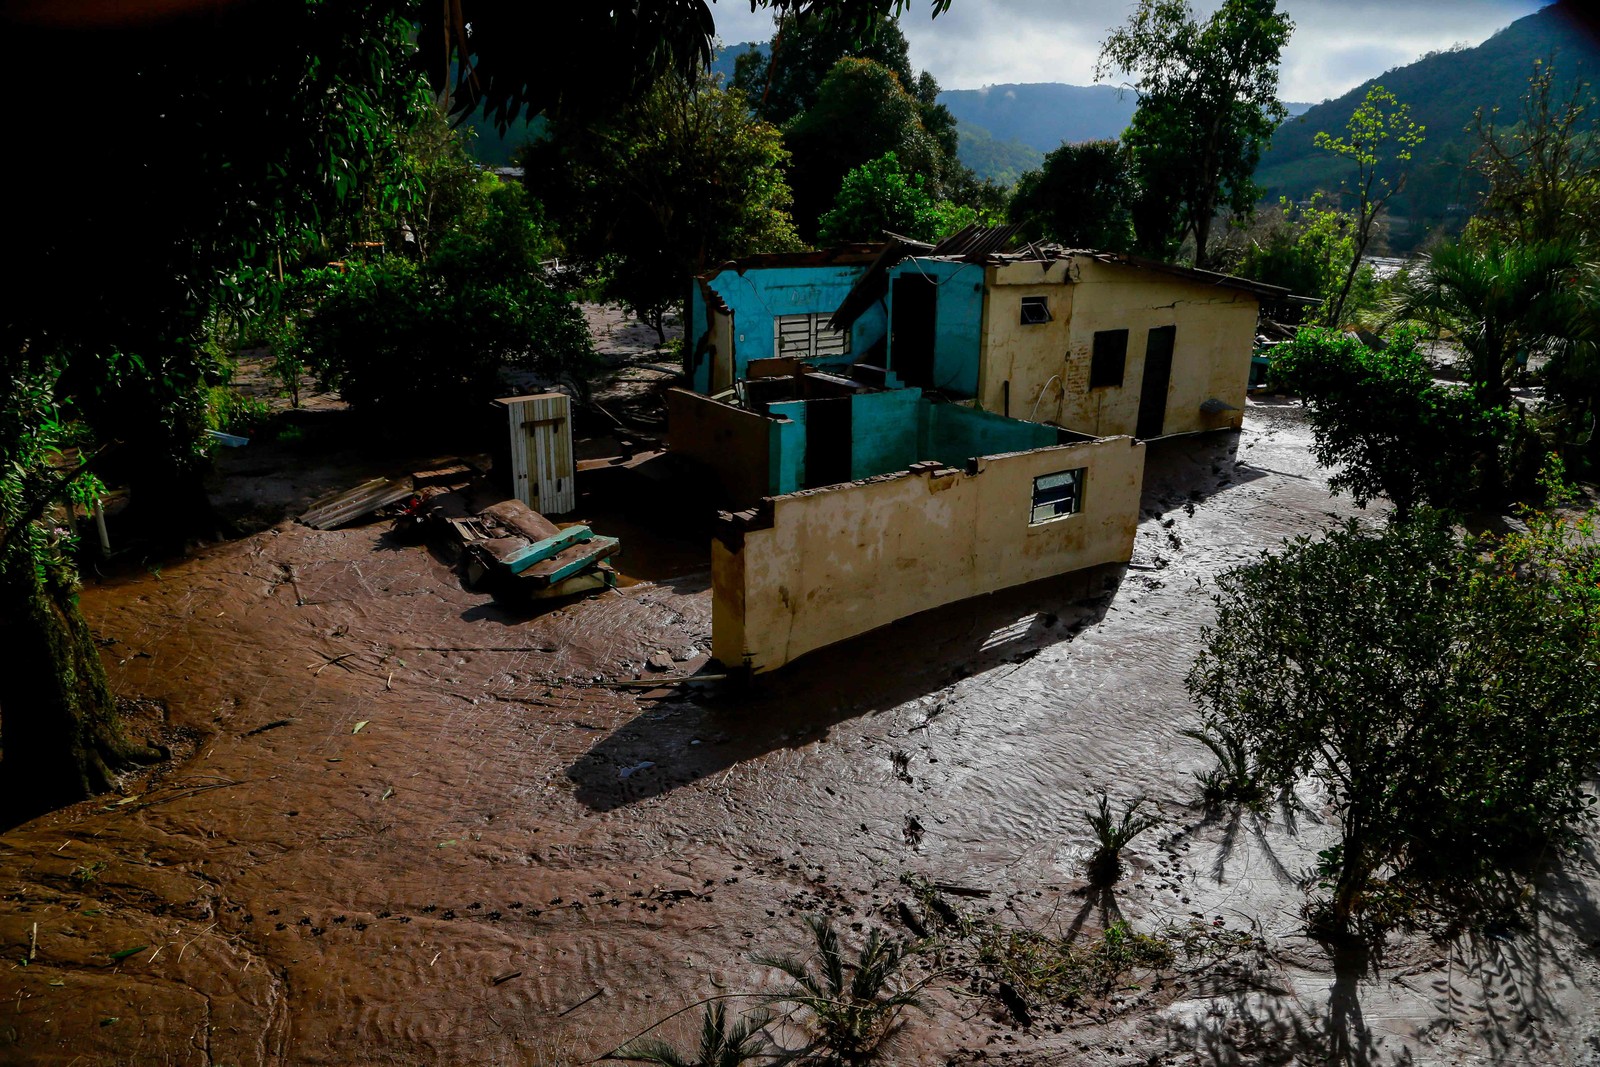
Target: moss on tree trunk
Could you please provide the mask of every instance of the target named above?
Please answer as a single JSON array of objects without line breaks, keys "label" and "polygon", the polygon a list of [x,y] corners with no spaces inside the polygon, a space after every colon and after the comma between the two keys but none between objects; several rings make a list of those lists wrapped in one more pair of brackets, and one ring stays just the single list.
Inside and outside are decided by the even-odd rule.
[{"label": "moss on tree trunk", "polygon": [[166,753],[155,747],[128,743],[119,728],[114,701],[93,635],[79,608],[76,592],[69,586],[35,574],[10,576],[0,583],[0,634],[9,664],[0,674],[0,740],[4,754],[0,769],[0,824],[10,824],[113,788],[119,773],[135,765],[163,758]]}]

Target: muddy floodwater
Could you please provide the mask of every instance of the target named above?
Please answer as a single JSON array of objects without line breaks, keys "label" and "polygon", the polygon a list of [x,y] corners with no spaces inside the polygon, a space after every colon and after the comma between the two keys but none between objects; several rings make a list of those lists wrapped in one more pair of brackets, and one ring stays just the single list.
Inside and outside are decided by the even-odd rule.
[{"label": "muddy floodwater", "polygon": [[[1600,1064],[1600,916],[1591,848],[1552,874],[1531,905],[1528,926],[1463,940],[1393,939],[1381,965],[1336,959],[1302,934],[1300,879],[1329,836],[1313,819],[1206,817],[1193,778],[1213,757],[1179,731],[1196,720],[1182,683],[1209,616],[1208,580],[1283,540],[1361,513],[1328,493],[1297,406],[1252,401],[1243,432],[1154,443],[1133,566],[1062,579],[937,611],[806,658],[747,693],[627,685],[665,652],[674,675],[700,669],[711,637],[707,570],[688,565],[534,618],[504,614],[425,547],[394,544],[382,523],[323,533],[290,523],[87,589],[82,597],[119,695],[163,712],[181,758],[116,794],[32,821],[0,837],[0,1064],[570,1064],[595,1058],[677,1009],[711,995],[772,989],[774,973],[751,956],[805,950],[802,915],[828,913],[852,945],[871,927],[904,938],[905,875],[964,889],[949,905],[987,923],[1091,937],[1119,916],[1137,931],[1190,923],[1248,935],[1260,949],[1222,970],[1196,967],[1024,1025],[961,974],[929,981],[926,1001],[885,1063],[1281,1064],[1294,1062]],[[1109,892],[1086,891],[1087,809],[1101,792],[1151,798],[1164,822],[1131,845],[1126,876]],[[660,1031],[681,1039],[696,1019],[689,1012]]]}]

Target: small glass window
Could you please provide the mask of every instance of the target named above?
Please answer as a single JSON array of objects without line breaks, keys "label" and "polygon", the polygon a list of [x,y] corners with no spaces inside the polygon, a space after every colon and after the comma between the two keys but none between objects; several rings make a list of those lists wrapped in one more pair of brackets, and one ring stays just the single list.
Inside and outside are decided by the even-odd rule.
[{"label": "small glass window", "polygon": [[1083,485],[1086,467],[1041,476],[1034,478],[1030,524],[1035,524],[1059,517],[1078,513],[1081,509]]},{"label": "small glass window", "polygon": [[1048,305],[1048,298],[1043,296],[1028,296],[1021,299],[1020,324],[1029,325],[1044,324],[1053,320]]}]

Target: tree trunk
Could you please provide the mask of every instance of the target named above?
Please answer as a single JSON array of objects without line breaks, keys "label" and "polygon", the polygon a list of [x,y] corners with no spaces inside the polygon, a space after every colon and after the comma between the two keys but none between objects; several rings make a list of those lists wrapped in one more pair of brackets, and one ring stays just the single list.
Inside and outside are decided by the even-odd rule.
[{"label": "tree trunk", "polygon": [[1207,253],[1207,248],[1212,220],[1209,212],[1196,215],[1194,223],[1194,231],[1196,239],[1196,259],[1195,266],[1199,269],[1211,269],[1211,260]]},{"label": "tree trunk", "polygon": [[1372,872],[1363,833],[1347,827],[1343,847],[1343,857],[1331,904],[1335,932],[1348,935],[1352,930],[1354,919],[1362,898],[1368,888]]},{"label": "tree trunk", "polygon": [[0,739],[4,757],[0,767],[0,827],[113,788],[119,770],[165,757],[157,748],[130,744],[121,737],[112,696],[96,644],[79,608],[75,591],[57,581],[32,574],[7,576],[0,587],[0,639],[8,652],[6,669],[0,672]]}]

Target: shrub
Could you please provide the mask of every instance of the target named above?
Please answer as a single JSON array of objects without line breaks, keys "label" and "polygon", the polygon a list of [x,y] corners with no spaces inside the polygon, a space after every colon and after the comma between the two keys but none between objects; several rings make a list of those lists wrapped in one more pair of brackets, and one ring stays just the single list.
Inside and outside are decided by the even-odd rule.
[{"label": "shrub", "polygon": [[1339,934],[1380,929],[1390,916],[1430,911],[1456,923],[1516,908],[1540,860],[1563,846],[1589,817],[1593,800],[1584,793],[1600,750],[1600,563],[1592,524],[1529,511],[1527,533],[1460,544],[1452,527],[1435,513],[1423,512],[1374,532],[1350,525],[1315,541],[1305,537],[1217,579],[1217,619],[1187,680],[1209,732],[1237,736],[1266,788],[1287,790],[1307,781],[1320,785],[1340,833],[1318,864],[1328,898],[1313,909]]},{"label": "shrub", "polygon": [[1387,497],[1402,514],[1421,506],[1475,510],[1496,506],[1506,498],[1519,452],[1527,443],[1516,411],[1490,405],[1478,387],[1437,384],[1414,331],[1400,330],[1383,349],[1371,348],[1355,337],[1324,329],[1305,328],[1273,352],[1272,378],[1305,398],[1314,435],[1314,453],[1319,464],[1335,469],[1328,482],[1334,492],[1348,492],[1361,508],[1378,496]]},{"label": "shrub", "polygon": [[356,406],[401,416],[473,408],[498,392],[502,368],[519,367],[570,385],[582,396],[598,364],[581,310],[546,282],[535,258],[542,250],[516,187],[495,190],[486,218],[473,230],[441,237],[432,256],[422,265],[396,256],[306,273],[298,282],[297,298],[312,310],[303,326],[304,350],[322,382]]}]

